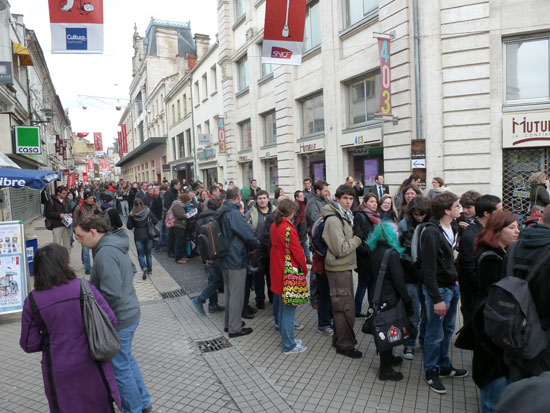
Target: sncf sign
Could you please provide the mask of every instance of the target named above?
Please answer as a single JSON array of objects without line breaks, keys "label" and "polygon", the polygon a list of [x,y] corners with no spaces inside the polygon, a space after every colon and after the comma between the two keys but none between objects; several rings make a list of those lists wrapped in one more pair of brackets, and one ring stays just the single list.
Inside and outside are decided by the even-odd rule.
[{"label": "sncf sign", "polygon": [[290,59],[292,56],[292,51],[289,50],[284,48],[278,47],[272,47],[271,52],[271,56],[272,58],[285,59]]}]

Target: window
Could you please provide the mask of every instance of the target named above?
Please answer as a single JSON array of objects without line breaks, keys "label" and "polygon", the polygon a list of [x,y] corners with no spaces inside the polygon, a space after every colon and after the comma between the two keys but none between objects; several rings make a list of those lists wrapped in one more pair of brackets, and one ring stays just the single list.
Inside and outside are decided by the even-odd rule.
[{"label": "window", "polygon": [[185,146],[184,137],[183,133],[181,133],[177,135],[178,147],[178,158],[184,158],[185,156]]},{"label": "window", "polygon": [[302,134],[304,136],[312,135],[312,134],[324,132],[324,119],[323,96],[324,95],[320,94],[303,101],[302,104],[302,123],[303,127]]},{"label": "window", "polygon": [[550,98],[550,92],[549,41],[550,37],[547,34],[546,37],[531,38],[511,41],[506,41],[504,46],[505,72],[506,91],[505,92],[505,103],[527,102],[540,101],[548,101]]},{"label": "window", "polygon": [[186,132],[187,153],[187,154],[189,157],[192,153],[193,148],[192,144],[191,129],[187,129]]},{"label": "window", "polygon": [[267,145],[271,144],[276,143],[276,123],[275,110],[266,114],[262,115],[263,119],[264,141],[264,145]]},{"label": "window", "polygon": [[144,130],[143,121],[142,121],[138,123],[139,138],[140,144],[143,144],[144,142]]},{"label": "window", "polygon": [[216,65],[215,65],[211,67],[210,72],[211,89],[213,93],[217,91],[217,69]]},{"label": "window", "polygon": [[136,97],[136,105],[138,112],[138,116],[142,113],[143,109],[142,98],[141,93],[140,91]]},{"label": "window", "polygon": [[235,22],[237,22],[240,18],[244,16],[246,12],[246,0],[234,0],[234,4],[235,10],[234,9],[235,15]]},{"label": "window", "polygon": [[178,157],[177,149],[176,144],[176,137],[172,137],[172,146],[173,160],[177,159]]},{"label": "window", "polygon": [[210,135],[210,123],[208,119],[206,122],[205,120],[204,127],[204,132],[205,134]]},{"label": "window", "polygon": [[197,136],[200,141],[200,136],[202,133],[202,129],[201,125],[197,125],[196,132],[197,130]]},{"label": "window", "polygon": [[179,99],[177,101],[177,117],[179,121],[181,118],[181,103]]},{"label": "window", "polygon": [[175,124],[176,120],[175,106],[176,105],[172,104],[172,124]]},{"label": "window", "polygon": [[184,117],[186,117],[187,116],[189,112],[188,101],[186,94],[184,94],[183,97],[183,103]]},{"label": "window", "polygon": [[276,189],[278,186],[278,170],[277,159],[271,159],[265,161],[266,171],[266,179],[267,187],[266,189],[269,193],[274,194]]},{"label": "window", "polygon": [[206,73],[202,75],[202,86],[204,94],[204,99],[207,99],[208,97],[208,86],[207,79],[207,75]]},{"label": "window", "polygon": [[343,11],[344,9],[344,27],[346,28],[351,26],[366,17],[372,14],[378,9],[379,0],[343,0],[344,4]]},{"label": "window", "polygon": [[374,120],[375,115],[378,111],[380,88],[380,76],[378,72],[373,72],[364,77],[349,83],[347,87],[348,97],[348,126],[352,126]]},{"label": "window", "polygon": [[241,150],[245,150],[251,148],[252,144],[251,126],[251,122],[250,120],[246,120],[246,121],[239,123],[240,136],[241,144]]},{"label": "window", "polygon": [[272,64],[267,63],[261,63],[262,57],[262,53],[263,45],[264,44],[260,43],[259,48],[259,53],[261,69],[261,78],[263,78],[267,76],[272,73],[273,73],[273,68]]},{"label": "window", "polygon": [[306,12],[305,29],[304,33],[303,48],[303,52],[310,50],[320,45],[321,41],[320,20],[320,8],[319,1],[312,1],[307,5]]},{"label": "window", "polygon": [[248,88],[249,84],[248,73],[248,64],[247,57],[246,55],[240,59],[237,63],[238,75],[238,92],[244,91],[244,90]]},{"label": "window", "polygon": [[199,82],[197,81],[195,82],[194,83],[194,90],[195,102],[195,106],[199,104],[200,104],[200,97]]}]

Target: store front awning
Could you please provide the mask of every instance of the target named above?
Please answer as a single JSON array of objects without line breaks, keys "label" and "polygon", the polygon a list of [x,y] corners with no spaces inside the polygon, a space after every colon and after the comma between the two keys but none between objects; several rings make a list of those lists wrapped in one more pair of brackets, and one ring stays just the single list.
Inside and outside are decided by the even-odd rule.
[{"label": "store front awning", "polygon": [[45,170],[34,170],[18,169],[0,168],[0,188],[6,187],[13,188],[21,188],[25,187],[38,190],[41,190],[48,184],[62,178],[60,172]]},{"label": "store front awning", "polygon": [[19,43],[13,42],[13,53],[18,55],[20,64],[24,66],[32,66],[33,64],[28,49],[23,45]]},{"label": "store front awning", "polygon": [[129,162],[154,149],[161,145],[166,144],[167,138],[165,137],[151,137],[139,146],[122,158],[119,162],[114,165],[117,167],[121,167],[129,163]]}]

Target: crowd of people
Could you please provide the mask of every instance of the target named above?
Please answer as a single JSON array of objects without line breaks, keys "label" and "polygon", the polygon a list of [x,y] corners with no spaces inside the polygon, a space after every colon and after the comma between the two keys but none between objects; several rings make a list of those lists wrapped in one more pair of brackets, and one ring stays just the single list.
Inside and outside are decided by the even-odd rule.
[{"label": "crowd of people", "polygon": [[[191,301],[197,314],[206,315],[204,305],[208,300],[208,313],[225,312],[224,330],[232,338],[252,334],[243,319],[251,319],[271,302],[275,330],[280,331],[283,354],[306,352],[308,346],[294,335],[305,326],[295,321],[296,306],[286,300],[283,285],[287,274],[308,275],[311,306],[317,311],[317,328],[320,334],[331,336],[335,353],[355,359],[363,356],[357,345],[354,326],[356,318],[367,319],[371,317],[377,277],[385,276],[377,292],[382,312],[403,304],[410,329],[401,354],[392,349],[380,351],[379,380],[402,381],[403,375],[394,368],[422,353],[427,385],[437,394],[447,393],[443,378],[464,378],[470,372],[453,364],[449,352],[459,309],[465,324],[458,336],[475,336],[474,344],[463,347],[473,351],[472,376],[480,390],[482,412],[493,412],[507,384],[550,371],[550,346],[532,359],[526,360],[500,348],[484,329],[483,310],[492,285],[502,279],[510,268],[514,275],[525,278],[539,258],[550,247],[550,203],[544,174],[536,173],[531,177],[531,216],[525,219],[503,209],[500,197],[469,190],[459,197],[437,176],[432,181],[432,187],[424,197],[420,184],[420,177],[412,174],[392,196],[382,174],[377,176],[374,185],[368,188],[351,176],[332,193],[328,182],[305,179],[303,188],[288,196],[278,187],[273,200],[254,180],[241,190],[231,181],[226,188],[218,182],[206,189],[200,181],[189,184],[176,179],[158,185],[129,183],[73,188],[57,187],[55,196],[44,197],[46,219],[50,220],[54,242],[70,249],[73,229],[76,240],[82,244],[82,262],[94,285],[114,311],[117,328],[129,333],[127,353],[131,356],[131,340],[139,319],[139,309],[123,315],[112,289],[98,281],[113,269],[108,267],[114,257],[100,258],[99,247],[109,245],[122,252],[128,249],[122,216],[127,216],[126,228],[133,231],[143,279],[153,274],[151,253],[153,248],[181,265],[200,253],[196,236],[203,226],[215,221],[228,247],[218,258],[204,260],[208,281],[207,287]],[[543,330],[550,328],[550,314],[547,303],[550,292],[550,283],[545,280],[550,264],[549,259],[528,282]],[[112,362],[123,405],[129,396],[145,409],[151,402],[144,385],[127,396],[119,385],[117,362]],[[123,295],[135,296],[135,290],[127,283]],[[219,291],[224,291],[224,307],[217,302]],[[59,285],[73,278],[68,269],[66,280],[55,279]],[[25,344],[21,346],[35,352],[37,345]],[[250,304],[251,291],[255,292],[255,305]],[[93,268],[90,259],[90,250],[94,251]],[[358,274],[355,289],[353,279],[354,271]],[[28,308],[24,315],[30,324]],[[507,251],[515,244],[512,256]]]}]

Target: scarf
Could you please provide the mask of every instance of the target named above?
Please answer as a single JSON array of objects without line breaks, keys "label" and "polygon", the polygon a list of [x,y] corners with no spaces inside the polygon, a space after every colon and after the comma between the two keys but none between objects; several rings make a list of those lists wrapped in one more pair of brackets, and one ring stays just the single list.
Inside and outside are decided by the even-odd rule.
[{"label": "scarf", "polygon": [[303,223],[304,221],[305,223],[305,202],[303,201],[296,201],[297,205],[298,203],[299,213],[295,219],[295,226],[297,227]]},{"label": "scarf", "polygon": [[350,224],[353,228],[353,212],[350,210],[352,209],[346,210],[337,202],[336,201],[332,201],[337,207],[347,218],[350,223]]},{"label": "scarf", "polygon": [[358,206],[358,210],[365,213],[371,222],[375,225],[376,225],[380,224],[381,220],[380,214],[378,212],[374,212],[367,208],[362,205]]}]

